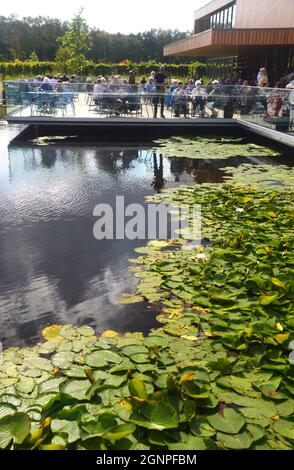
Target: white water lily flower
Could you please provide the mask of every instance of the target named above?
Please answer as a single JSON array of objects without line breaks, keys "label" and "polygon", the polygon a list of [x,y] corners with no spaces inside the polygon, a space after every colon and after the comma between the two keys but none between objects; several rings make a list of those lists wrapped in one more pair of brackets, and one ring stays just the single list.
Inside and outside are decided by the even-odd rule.
[{"label": "white water lily flower", "polygon": [[236,211],[238,213],[243,213],[244,211],[244,209],[242,208],[237,208]]},{"label": "white water lily flower", "polygon": [[201,253],[199,253],[196,255],[196,259],[199,260],[205,260],[206,258],[205,254]]}]

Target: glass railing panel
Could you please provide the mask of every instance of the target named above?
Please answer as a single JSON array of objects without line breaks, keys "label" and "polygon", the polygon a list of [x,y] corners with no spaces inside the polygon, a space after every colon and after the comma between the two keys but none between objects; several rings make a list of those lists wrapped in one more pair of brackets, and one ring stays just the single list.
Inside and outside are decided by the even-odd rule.
[{"label": "glass railing panel", "polygon": [[155,113],[160,118],[162,110],[167,118],[192,118],[201,117],[235,118],[257,123],[264,126],[293,131],[294,97],[294,89],[270,88],[263,88],[246,85],[233,85],[221,84],[194,86],[173,86],[158,89],[153,84],[141,85],[130,85],[126,83],[57,83],[55,84],[21,80],[4,82],[3,98],[6,104],[8,115],[27,117],[38,116],[89,118],[116,116],[142,118],[153,118]]}]

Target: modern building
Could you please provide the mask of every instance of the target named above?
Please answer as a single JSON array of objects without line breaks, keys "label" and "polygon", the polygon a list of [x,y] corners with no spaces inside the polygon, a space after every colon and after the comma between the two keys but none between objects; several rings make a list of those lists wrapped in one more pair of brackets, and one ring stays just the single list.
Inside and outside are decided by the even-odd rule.
[{"label": "modern building", "polygon": [[266,66],[269,71],[270,77],[273,82],[279,79],[283,73],[288,73],[294,71],[294,0],[213,0],[195,12],[194,19],[194,35],[186,39],[167,45],[164,50],[164,56],[184,56],[207,57],[209,76],[222,76],[235,66],[242,68],[250,79],[256,76],[256,72],[262,66]]}]

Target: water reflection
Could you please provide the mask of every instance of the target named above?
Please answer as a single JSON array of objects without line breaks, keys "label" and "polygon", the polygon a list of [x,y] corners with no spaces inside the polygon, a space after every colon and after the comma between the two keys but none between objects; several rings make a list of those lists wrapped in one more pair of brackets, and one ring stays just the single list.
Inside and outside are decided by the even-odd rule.
[{"label": "water reflection", "polygon": [[[128,258],[133,257],[135,247],[143,245],[145,241],[96,241],[93,236],[93,209],[99,203],[108,203],[114,206],[116,195],[125,196],[125,204],[136,203],[145,204],[145,196],[177,184],[192,184],[206,182],[217,182],[222,181],[224,161],[208,160],[174,159],[155,154],[148,146],[144,148],[124,144],[104,147],[97,144],[89,145],[63,144],[12,147],[1,151],[0,163],[0,337],[5,345],[19,345],[30,344],[39,338],[42,327],[54,323],[92,324],[99,331],[110,328],[121,332],[138,330],[146,332],[155,325],[156,311],[148,310],[145,304],[126,306],[117,304],[121,294],[135,287],[135,280],[128,270]],[[246,158],[226,160],[229,167],[249,161]]]}]

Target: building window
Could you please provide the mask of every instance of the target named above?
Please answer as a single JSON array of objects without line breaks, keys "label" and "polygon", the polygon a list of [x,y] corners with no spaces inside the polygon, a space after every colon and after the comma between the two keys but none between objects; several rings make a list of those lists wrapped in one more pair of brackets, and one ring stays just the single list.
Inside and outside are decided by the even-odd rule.
[{"label": "building window", "polygon": [[232,4],[224,9],[218,11],[211,15],[210,16],[209,24],[211,29],[229,29],[233,28],[235,20],[236,4],[236,2],[232,2]]}]

